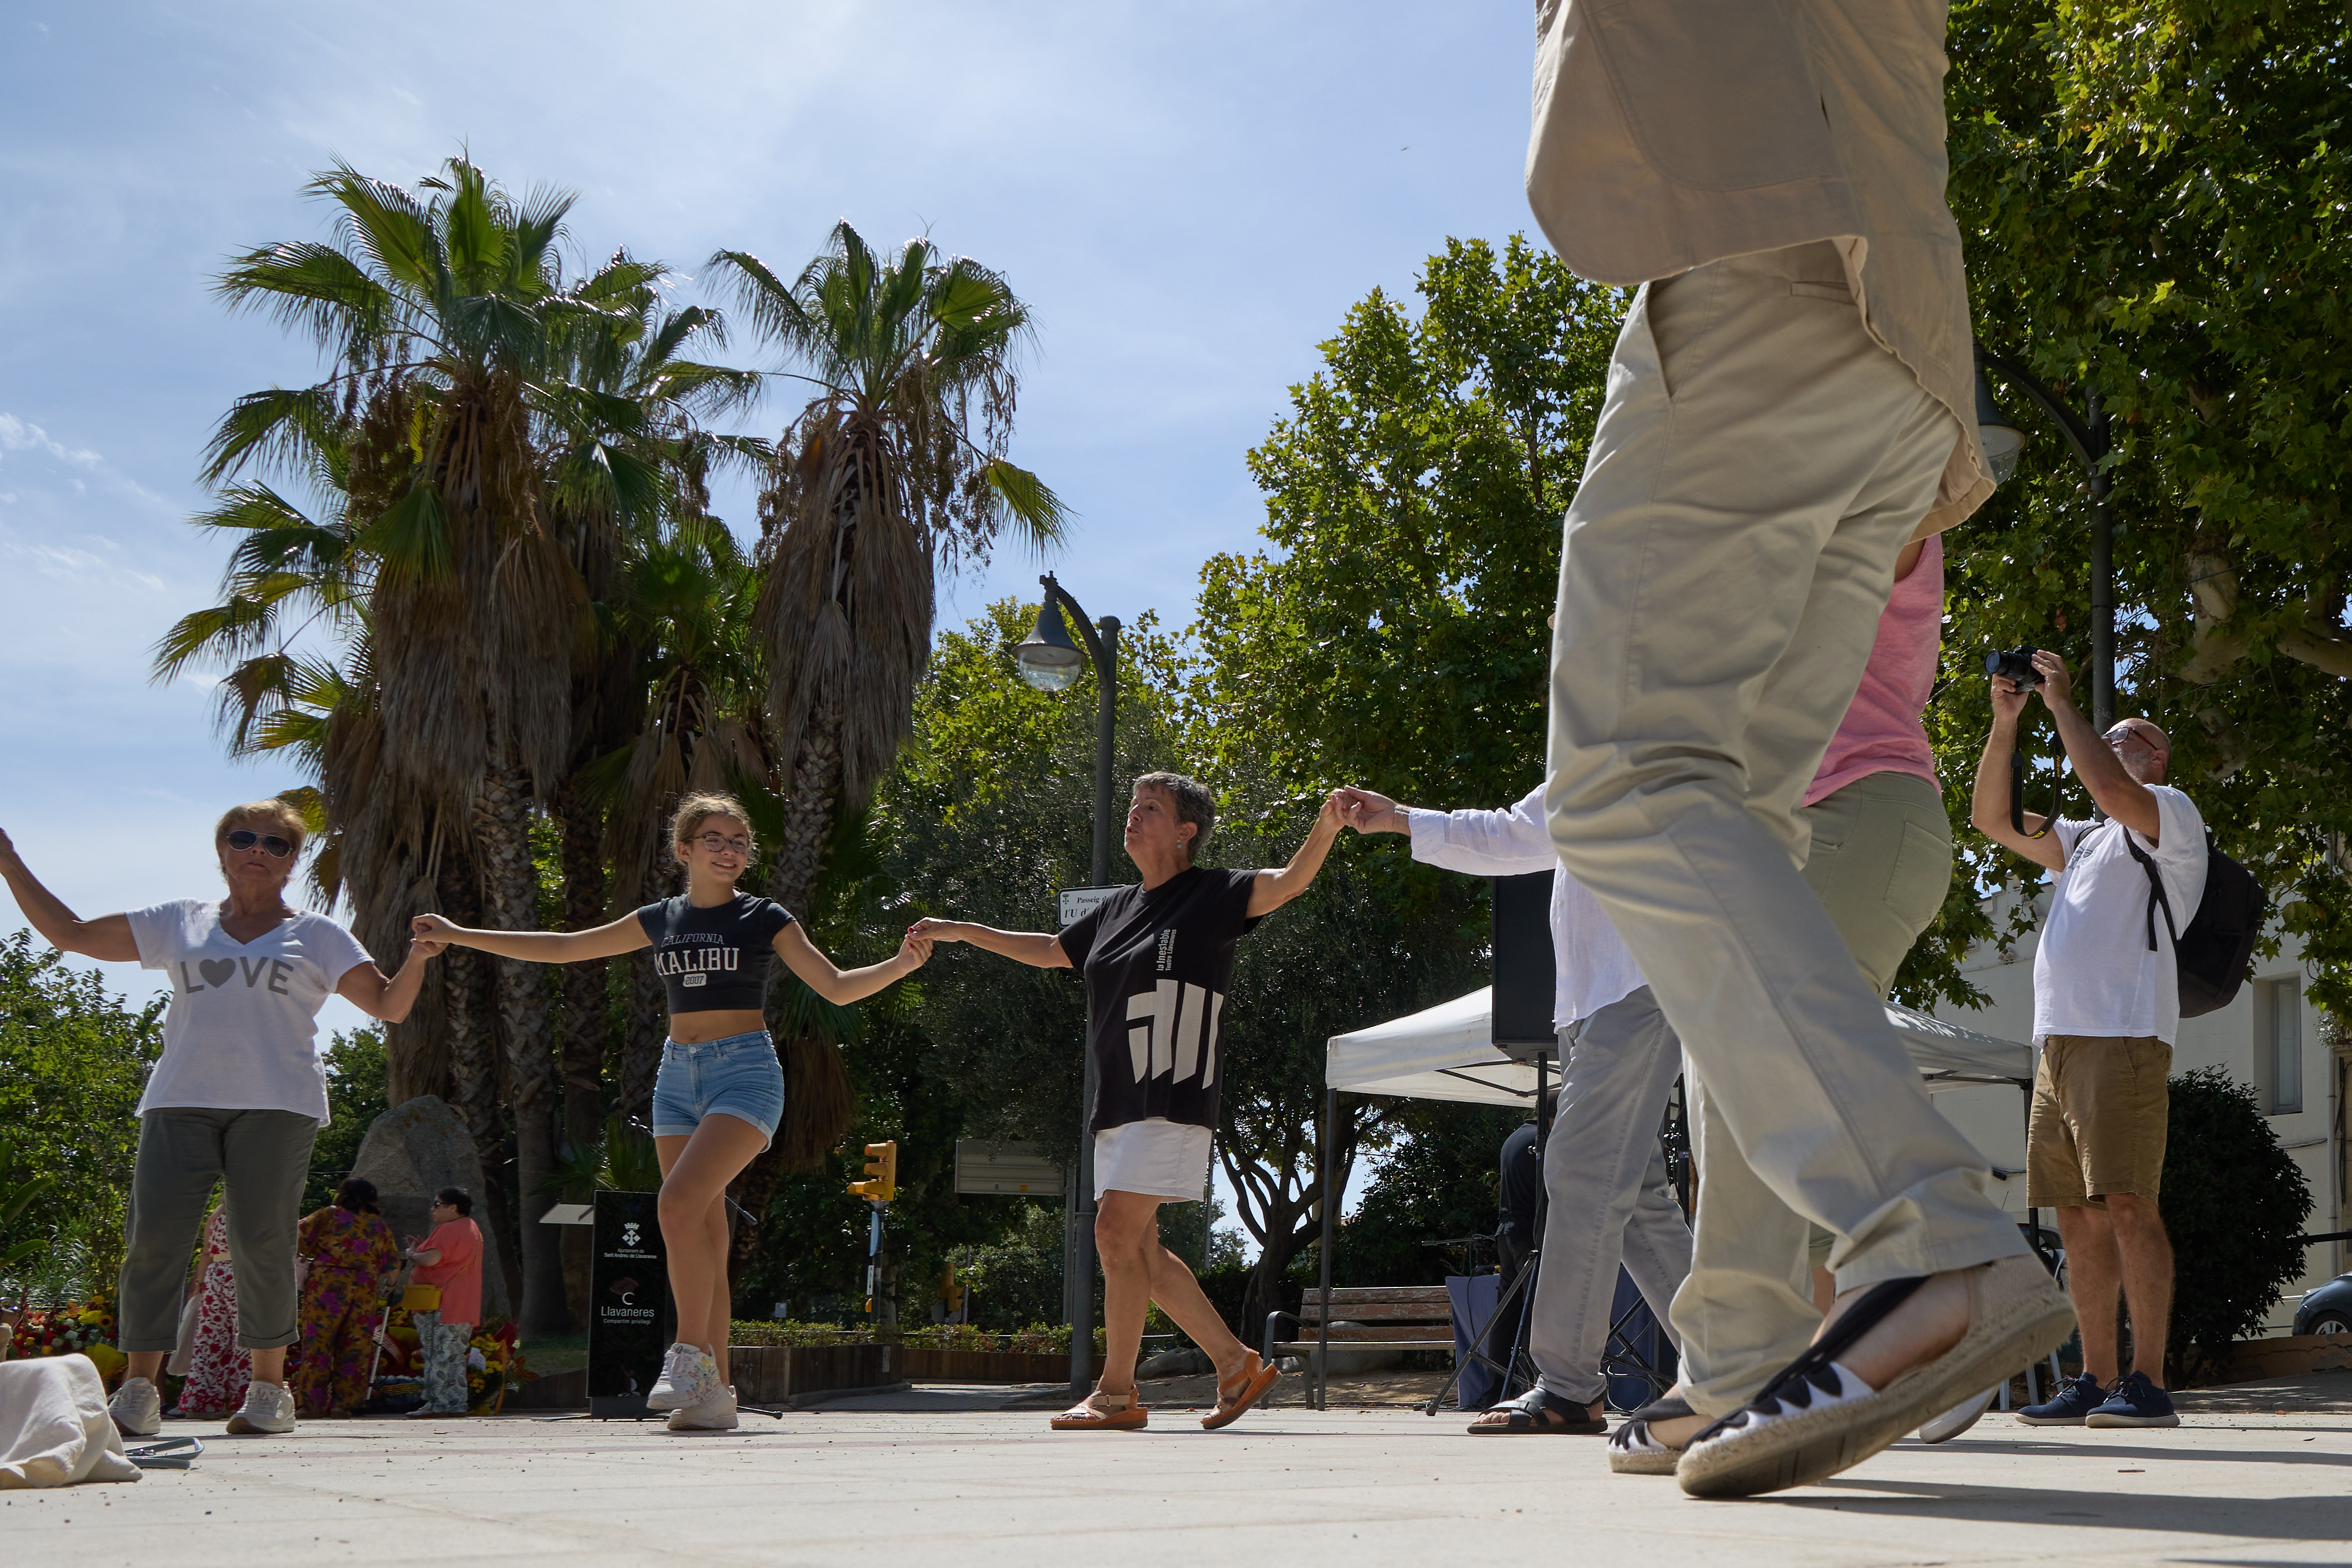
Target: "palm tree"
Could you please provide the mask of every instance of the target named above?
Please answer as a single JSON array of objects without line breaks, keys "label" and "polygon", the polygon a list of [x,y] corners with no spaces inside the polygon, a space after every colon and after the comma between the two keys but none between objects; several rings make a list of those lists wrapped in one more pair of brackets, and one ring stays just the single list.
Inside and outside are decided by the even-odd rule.
[{"label": "palm tree", "polygon": [[[694,409],[749,391],[740,376],[682,360],[675,349],[716,318],[682,313],[658,376],[632,383],[666,268],[618,254],[587,276],[567,282],[558,247],[572,195],[541,190],[519,202],[461,156],[413,192],[337,165],[309,186],[336,209],[335,242],[270,245],[236,258],[218,286],[232,308],[263,309],[319,342],[332,373],[310,388],[259,392],[237,400],[211,442],[205,479],[226,483],[251,467],[287,467],[315,479],[339,473],[351,506],[346,532],[365,569],[367,701],[327,731],[319,761],[343,879],[367,932],[388,938],[415,909],[479,902],[478,917],[501,927],[539,924],[530,825],[572,769],[575,669],[595,644],[582,531],[627,525],[672,503],[675,471],[664,459],[692,429]],[[494,959],[493,1005],[518,1143],[515,1189],[534,1195],[555,1162],[554,1060],[542,980],[534,967]],[[552,1329],[566,1321],[553,1236],[535,1222],[545,1200],[530,1195],[518,1230],[525,1327]],[[500,1129],[459,1083],[487,1173],[503,1168]],[[223,634],[250,655],[260,631],[242,624]],[[457,1053],[460,1079],[482,1077]]]},{"label": "palm tree", "polygon": [[[1006,458],[1018,391],[1013,355],[1031,335],[1030,313],[998,273],[918,238],[881,257],[845,221],[791,286],[748,252],[719,251],[709,263],[756,331],[783,352],[789,373],[816,390],[780,442],[762,505],[761,586],[753,623],[766,665],[765,709],[786,810],[770,893],[792,911],[805,912],[838,811],[871,794],[911,730],[914,687],[928,660],[938,570],[983,561],[1006,529],[1040,552],[1063,539],[1066,512],[1050,489]],[[791,1118],[773,1147],[740,1179],[739,1202],[758,1215],[786,1165],[814,1163],[846,1127],[850,1099],[837,1052],[828,1045],[785,1029]]]}]

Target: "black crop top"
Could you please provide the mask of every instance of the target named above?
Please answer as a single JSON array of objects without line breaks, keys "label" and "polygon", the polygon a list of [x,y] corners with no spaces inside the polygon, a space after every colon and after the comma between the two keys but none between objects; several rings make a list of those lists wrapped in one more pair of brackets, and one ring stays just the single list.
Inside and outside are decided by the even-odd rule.
[{"label": "black crop top", "polygon": [[669,1013],[761,1009],[773,938],[795,918],[772,900],[740,893],[726,904],[697,909],[682,895],[640,908],[636,917],[653,944],[655,968],[665,983]]}]

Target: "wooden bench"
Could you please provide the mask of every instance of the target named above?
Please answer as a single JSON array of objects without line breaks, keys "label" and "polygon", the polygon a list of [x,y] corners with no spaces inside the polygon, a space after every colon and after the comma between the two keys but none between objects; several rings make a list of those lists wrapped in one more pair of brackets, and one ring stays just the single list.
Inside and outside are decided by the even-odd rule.
[{"label": "wooden bench", "polygon": [[[1451,1300],[1445,1286],[1333,1288],[1329,1292],[1328,1342],[1333,1347],[1454,1351]],[[1308,1288],[1297,1314],[1277,1311],[1267,1315],[1263,1356],[1269,1363],[1281,1354],[1309,1354],[1318,1349],[1318,1331],[1327,1322],[1323,1289]],[[1278,1339],[1277,1323],[1286,1318],[1298,1326],[1299,1339]]]}]

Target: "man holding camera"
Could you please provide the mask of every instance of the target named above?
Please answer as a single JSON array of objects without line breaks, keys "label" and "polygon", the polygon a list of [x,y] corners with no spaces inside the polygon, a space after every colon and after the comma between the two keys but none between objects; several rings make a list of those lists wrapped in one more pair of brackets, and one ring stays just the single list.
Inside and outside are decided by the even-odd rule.
[{"label": "man holding camera", "polygon": [[[2201,817],[2184,793],[2165,784],[2169,742],[2147,719],[2126,719],[2100,736],[2074,706],[2066,665],[2049,650],[2029,650],[2031,675],[2010,658],[1991,678],[1994,719],[1976,779],[1971,822],[1990,838],[2056,873],[2035,954],[2033,1039],[2040,1051],[2028,1136],[2029,1204],[2055,1209],[2084,1347],[2084,1369],[2050,1401],[2018,1413],[2031,1426],[2176,1426],[2179,1422],[2163,1382],[2174,1260],[2157,1202],[2167,1139],[2170,1048],[2179,1020],[2179,985],[2168,921],[2186,926],[2203,895],[2208,852]],[[2038,688],[2071,763],[2102,816],[2088,822],[2011,813],[2011,760],[2021,710]],[[2116,1301],[2119,1287],[2133,1324],[2133,1367],[2119,1377]]]}]

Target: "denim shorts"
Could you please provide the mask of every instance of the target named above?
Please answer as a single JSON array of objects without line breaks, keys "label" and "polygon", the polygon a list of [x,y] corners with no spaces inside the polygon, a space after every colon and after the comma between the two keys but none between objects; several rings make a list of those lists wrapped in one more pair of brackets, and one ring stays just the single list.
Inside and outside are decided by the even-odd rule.
[{"label": "denim shorts", "polygon": [[723,1112],[757,1126],[765,1141],[772,1141],[784,1107],[784,1082],[780,1060],[769,1033],[758,1030],[692,1045],[666,1041],[653,1096],[653,1133],[657,1137],[691,1135],[705,1117]]}]

